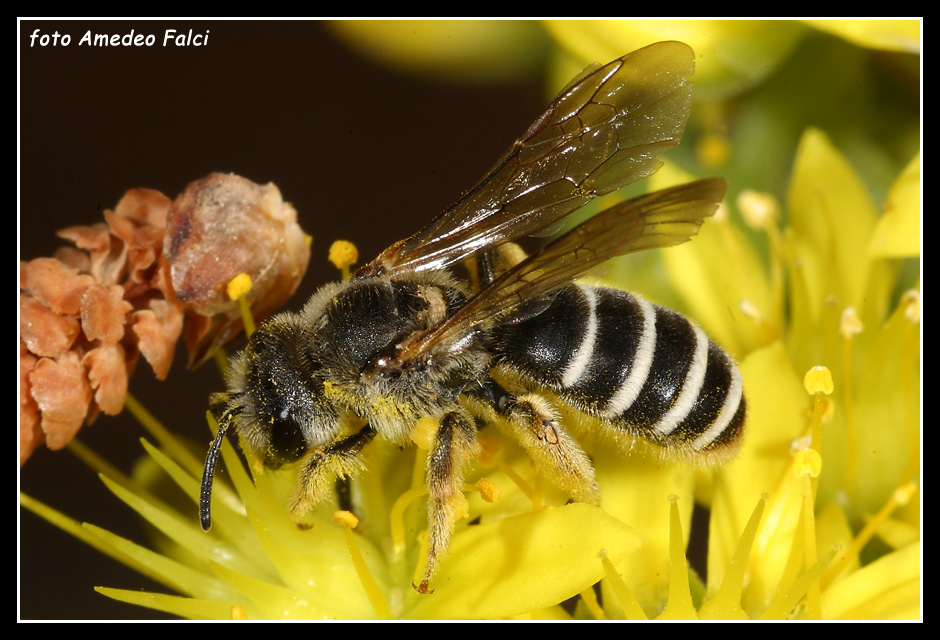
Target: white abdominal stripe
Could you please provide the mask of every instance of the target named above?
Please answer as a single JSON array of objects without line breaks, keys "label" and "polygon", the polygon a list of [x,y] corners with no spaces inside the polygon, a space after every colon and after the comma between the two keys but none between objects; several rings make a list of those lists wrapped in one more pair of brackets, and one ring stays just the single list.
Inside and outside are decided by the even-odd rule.
[{"label": "white abdominal stripe", "polygon": [[730,357],[687,318],[620,290],[572,284],[556,293],[550,305],[542,312],[523,321],[497,329],[497,362],[548,388],[574,406],[614,426],[668,448],[679,448],[693,453],[716,451],[733,444],[743,432],[745,404],[740,373]]}]

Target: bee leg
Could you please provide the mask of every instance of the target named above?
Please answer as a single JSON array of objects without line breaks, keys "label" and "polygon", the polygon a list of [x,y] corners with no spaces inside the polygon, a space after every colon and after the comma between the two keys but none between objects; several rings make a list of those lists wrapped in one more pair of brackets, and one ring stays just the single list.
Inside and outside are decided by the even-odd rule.
[{"label": "bee leg", "polygon": [[292,517],[299,521],[311,507],[326,497],[333,489],[333,477],[346,477],[357,474],[362,471],[364,466],[360,454],[363,448],[375,438],[377,431],[368,423],[357,433],[340,439],[326,446],[311,452],[303,463],[296,486],[288,501],[288,507]]},{"label": "bee leg", "polygon": [[477,292],[495,281],[498,277],[517,264],[523,261],[528,256],[518,244],[507,242],[496,247],[483,250],[467,262],[471,280]]},{"label": "bee leg", "polygon": [[433,447],[427,458],[426,480],[429,495],[428,506],[428,548],[426,565],[421,583],[413,586],[419,593],[430,594],[429,583],[440,559],[446,551],[457,519],[461,516],[460,505],[462,494],[464,465],[478,454],[479,448],[476,438],[476,430],[471,419],[461,413],[451,412],[443,416]]},{"label": "bee leg", "polygon": [[548,474],[555,484],[567,492],[571,498],[577,501],[596,504],[599,498],[598,489],[593,466],[587,455],[563,427],[552,405],[543,397],[535,393],[527,393],[517,397],[507,396],[500,402],[504,419],[496,422],[523,446],[541,470]]},{"label": "bee leg", "polygon": [[480,253],[477,257],[477,274],[479,281],[479,288],[481,289],[494,281],[497,277],[496,268],[494,264],[494,257],[491,250],[487,250]]}]

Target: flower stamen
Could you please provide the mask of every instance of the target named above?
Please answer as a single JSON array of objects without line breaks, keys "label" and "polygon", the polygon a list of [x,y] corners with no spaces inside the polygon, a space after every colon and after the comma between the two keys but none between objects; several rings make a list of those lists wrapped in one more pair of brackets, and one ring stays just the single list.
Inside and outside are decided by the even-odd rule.
[{"label": "flower stamen", "polygon": [[235,604],[231,608],[231,619],[241,621],[248,620],[247,612],[243,606]]},{"label": "flower stamen", "polygon": [[840,332],[843,337],[843,403],[845,408],[846,422],[846,489],[850,497],[855,497],[858,469],[858,436],[852,388],[851,348],[853,336],[863,331],[863,325],[854,307],[847,307],[842,313],[840,325]]},{"label": "flower stamen", "polygon": [[530,485],[505,462],[500,458],[498,454],[501,448],[500,442],[488,437],[479,437],[482,448],[482,452],[480,456],[481,461],[485,464],[495,466],[503,472],[523,493],[533,503],[533,511],[538,511],[541,507],[541,500],[538,488],[534,488]]},{"label": "flower stamen", "polygon": [[[818,585],[819,579],[823,572],[839,549],[838,544],[811,567],[796,579],[788,589],[779,591],[760,617],[761,620],[782,620],[796,607],[807,592],[812,584]],[[793,540],[797,541],[801,538],[797,537]]]},{"label": "flower stamen", "polygon": [[904,307],[904,314],[909,323],[905,328],[903,339],[901,373],[902,377],[901,384],[904,401],[905,419],[911,453],[902,477],[902,481],[917,476],[920,463],[920,430],[915,407],[917,407],[916,392],[912,374],[914,361],[920,352],[920,346],[916,341],[920,334],[917,328],[920,323],[921,307],[921,296],[918,290],[909,290],[902,295],[901,302]]},{"label": "flower stamen", "polygon": [[814,396],[814,410],[811,425],[812,442],[811,447],[817,451],[821,451],[821,431],[822,417],[825,412],[824,395],[830,395],[834,388],[832,377],[829,369],[823,366],[815,366],[808,371],[804,378],[804,388],[806,392]]},{"label": "flower stamen", "polygon": [[875,534],[880,526],[888,519],[897,508],[906,504],[918,489],[914,483],[908,483],[897,488],[875,516],[871,517],[863,528],[855,538],[840,559],[827,571],[820,581],[822,590],[828,587],[840,574],[851,561],[854,560]]},{"label": "flower stamen", "polygon": [[252,287],[252,278],[246,273],[240,273],[230,280],[227,286],[227,294],[230,299],[239,302],[241,314],[246,334],[249,336],[253,333],[256,327],[247,297]]},{"label": "flower stamen", "polygon": [[[821,467],[821,460],[814,449],[806,449],[807,455],[801,456],[805,462],[797,467],[803,469],[803,497],[802,524],[805,565],[815,565],[817,561],[815,511],[815,480]],[[821,588],[817,578],[808,586],[807,595],[808,617],[812,620],[822,620],[821,601]],[[814,457],[809,452],[816,454]]]},{"label": "flower stamen", "polygon": [[328,257],[329,261],[333,263],[335,267],[341,271],[343,281],[349,279],[350,275],[350,267],[358,261],[358,250],[352,242],[344,240],[338,240],[333,243],[329,250]]},{"label": "flower stamen", "polygon": [[427,487],[423,485],[408,490],[401,494],[396,500],[393,505],[389,515],[390,519],[390,531],[393,547],[393,551],[397,556],[404,552],[406,546],[405,539],[404,511],[416,500],[427,494]]},{"label": "flower stamen", "polygon": [[366,563],[359,548],[352,530],[358,523],[358,518],[349,511],[336,511],[333,515],[334,522],[342,526],[345,542],[357,574],[364,589],[373,611],[378,619],[393,620],[392,613]]},{"label": "flower stamen", "polygon": [[494,503],[500,499],[500,491],[498,486],[487,478],[481,478],[471,485],[469,484],[465,485],[465,491],[477,491],[483,500],[488,503]]},{"label": "flower stamen", "polygon": [[598,601],[593,586],[580,593],[580,596],[585,605],[592,615],[597,620],[605,620],[606,617]]},{"label": "flower stamen", "polygon": [[783,327],[786,292],[784,277],[786,251],[777,222],[780,216],[780,204],[773,195],[745,189],[738,197],[737,204],[744,220],[752,228],[764,231],[768,237],[770,253],[770,268],[772,301],[772,326]]}]

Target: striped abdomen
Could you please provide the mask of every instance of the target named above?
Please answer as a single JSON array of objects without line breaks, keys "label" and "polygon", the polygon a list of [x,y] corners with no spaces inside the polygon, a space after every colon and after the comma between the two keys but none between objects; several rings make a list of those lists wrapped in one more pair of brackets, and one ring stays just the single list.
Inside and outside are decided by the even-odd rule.
[{"label": "striped abdomen", "polygon": [[495,329],[495,363],[545,387],[575,407],[621,429],[665,447],[695,453],[717,452],[734,445],[742,434],[746,412],[740,373],[730,357],[685,317],[619,290],[573,284],[557,292],[549,306],[543,312]]}]

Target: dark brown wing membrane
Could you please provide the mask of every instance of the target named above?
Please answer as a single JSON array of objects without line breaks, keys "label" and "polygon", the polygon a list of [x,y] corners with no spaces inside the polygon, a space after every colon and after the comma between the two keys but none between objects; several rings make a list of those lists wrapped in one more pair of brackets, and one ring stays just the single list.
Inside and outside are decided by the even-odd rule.
[{"label": "dark brown wing membrane", "polygon": [[404,346],[400,358],[409,361],[441,342],[565,284],[612,257],[653,248],[669,247],[685,242],[697,233],[704,219],[714,214],[726,191],[726,182],[720,178],[711,178],[650,193],[616,205],[586,221],[507,271],[486,287],[447,321]]},{"label": "dark brown wing membrane", "polygon": [[358,276],[399,271],[441,268],[500,243],[524,237],[543,230],[593,199],[654,173],[661,165],[657,155],[678,143],[690,112],[694,55],[688,46],[679,42],[661,42],[641,49],[605,65],[585,72],[570,83],[496,165],[488,175],[445,212],[416,234],[395,244],[359,271]]}]

